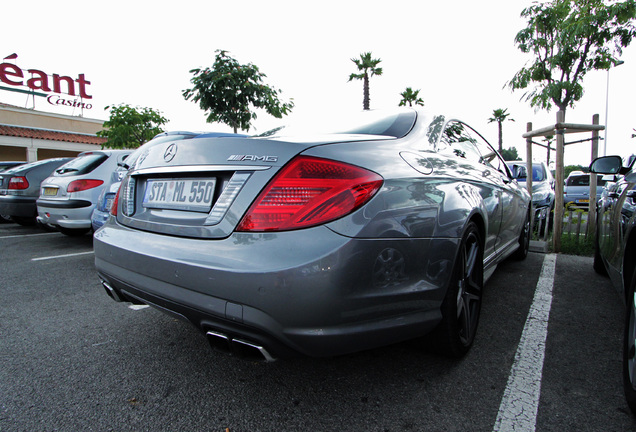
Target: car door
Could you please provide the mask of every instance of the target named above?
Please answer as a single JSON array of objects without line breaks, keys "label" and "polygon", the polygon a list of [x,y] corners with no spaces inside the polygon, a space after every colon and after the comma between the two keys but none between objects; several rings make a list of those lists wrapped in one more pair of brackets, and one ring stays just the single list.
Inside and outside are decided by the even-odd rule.
[{"label": "car door", "polygon": [[472,205],[479,206],[486,214],[486,229],[484,245],[484,260],[486,264],[496,256],[496,245],[502,222],[502,208],[501,204],[502,182],[495,170],[489,165],[484,163],[482,153],[479,148],[481,144],[477,140],[477,135],[470,127],[458,121],[450,121],[446,126],[440,140],[438,151],[442,154],[453,157],[458,162],[455,171],[458,177],[461,176],[461,180],[472,185],[472,190],[478,194],[482,205],[476,202]]}]

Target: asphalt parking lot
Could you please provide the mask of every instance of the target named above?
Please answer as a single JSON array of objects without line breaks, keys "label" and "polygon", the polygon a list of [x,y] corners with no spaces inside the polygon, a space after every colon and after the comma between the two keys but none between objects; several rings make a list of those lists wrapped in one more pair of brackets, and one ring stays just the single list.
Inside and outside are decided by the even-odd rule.
[{"label": "asphalt parking lot", "polygon": [[[531,253],[524,262],[508,261],[501,265],[486,286],[480,326],[474,348],[460,361],[443,358],[428,349],[424,341],[415,341],[347,356],[325,359],[294,359],[268,363],[249,362],[212,351],[202,335],[191,326],[152,309],[113,302],[102,290],[94,269],[91,236],[73,238],[13,224],[0,224],[0,341],[0,431],[464,431],[505,430],[501,418],[514,413],[515,403],[536,390],[536,415],[526,410],[521,416],[527,421],[514,430],[561,431],[636,431],[636,424],[623,398],[621,384],[621,345],[623,306],[608,280],[593,273],[591,258]],[[526,322],[536,309],[535,292],[545,279],[540,273],[547,257],[556,263],[545,340],[519,358],[516,354],[521,341],[527,341]],[[540,358],[544,361],[538,375],[530,375],[523,369],[539,362],[519,360]],[[523,374],[534,377],[520,387],[509,387],[509,383]]]}]

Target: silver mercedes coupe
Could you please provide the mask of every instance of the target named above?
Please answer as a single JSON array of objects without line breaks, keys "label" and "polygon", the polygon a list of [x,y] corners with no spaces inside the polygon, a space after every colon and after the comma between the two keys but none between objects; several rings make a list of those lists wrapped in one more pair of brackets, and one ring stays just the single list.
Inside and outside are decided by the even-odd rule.
[{"label": "silver mercedes coupe", "polygon": [[529,247],[530,196],[512,176],[502,158],[482,136],[461,120],[408,108],[389,111],[367,111],[334,123],[316,119],[313,125],[280,128],[259,136],[229,136],[170,140],[148,148],[127,171],[106,224],[94,234],[95,263],[102,284],[113,300],[146,304],[189,322],[205,333],[213,347],[239,355],[270,361],[296,354],[315,357],[336,356],[422,337],[450,356],[460,357],[468,351],[476,335],[484,284],[500,262],[508,257],[525,258]]}]

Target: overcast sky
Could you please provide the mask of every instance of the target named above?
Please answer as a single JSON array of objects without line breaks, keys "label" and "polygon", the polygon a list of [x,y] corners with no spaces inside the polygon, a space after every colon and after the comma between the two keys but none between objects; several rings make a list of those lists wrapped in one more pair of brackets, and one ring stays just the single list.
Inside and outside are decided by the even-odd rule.
[{"label": "overcast sky", "polygon": [[[84,117],[108,119],[104,106],[123,103],[160,110],[169,121],[168,130],[231,131],[226,125],[205,123],[205,115],[195,103],[183,99],[182,91],[190,86],[191,68],[212,66],[217,48],[226,50],[241,63],[254,63],[267,75],[266,83],[281,90],[283,99],[294,98],[294,114],[282,122],[261,112],[251,132],[263,132],[297,116],[316,115],[325,110],[356,111],[362,110],[362,81],[347,81],[356,68],[351,59],[369,51],[382,60],[383,75],[371,78],[371,108],[396,107],[406,86],[418,89],[428,109],[463,119],[497,146],[497,123],[487,123],[494,109],[507,108],[515,122],[504,123],[504,148],[515,147],[524,157],[526,122],[532,122],[535,129],[554,124],[557,110],[535,112],[522,98],[523,92],[511,92],[505,85],[530,58],[522,54],[514,45],[515,34],[526,25],[519,13],[532,2],[528,0],[363,1],[353,0],[310,2],[280,0],[228,1],[186,1],[172,2],[111,0],[106,2],[33,0],[27,3],[14,1],[3,3],[0,30],[1,59],[15,52],[19,58],[10,61],[25,70],[32,69],[74,77],[82,73],[91,84],[86,88],[94,108],[84,111]],[[624,64],[610,71],[607,153],[627,156],[636,152],[636,139],[630,138],[636,125],[635,110],[636,42],[623,52]],[[599,113],[601,124],[605,123],[608,72],[589,73],[584,83],[585,95],[575,107],[568,109],[566,122],[591,123],[593,114]],[[566,164],[589,164],[590,143],[566,146]],[[0,90],[0,101],[31,107],[25,95]],[[35,109],[77,115],[70,107],[58,108],[37,97]],[[535,159],[545,160],[545,150],[535,146]],[[587,138],[582,134],[568,135],[566,142]]]}]

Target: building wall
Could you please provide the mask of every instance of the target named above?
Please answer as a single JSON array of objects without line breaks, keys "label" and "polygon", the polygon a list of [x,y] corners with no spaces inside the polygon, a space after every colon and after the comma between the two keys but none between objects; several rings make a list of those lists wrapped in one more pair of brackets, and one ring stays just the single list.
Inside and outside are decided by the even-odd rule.
[{"label": "building wall", "polygon": [[103,129],[103,122],[102,120],[51,113],[11,106],[0,106],[0,123],[3,124],[54,130],[80,133],[93,134]]},{"label": "building wall", "polygon": [[[11,136],[0,134],[0,161],[24,161],[29,162],[56,157],[73,157],[84,151],[101,149],[100,139],[94,134],[103,129],[103,121],[99,120],[38,111],[0,104],[0,125],[15,126],[37,130],[38,134],[34,133],[33,137],[25,136]],[[86,135],[84,141],[88,140],[94,142],[73,142],[57,139],[41,139],[34,136],[41,136],[42,131],[50,132],[51,138],[59,132],[76,133]]]}]

